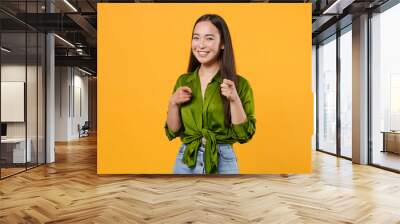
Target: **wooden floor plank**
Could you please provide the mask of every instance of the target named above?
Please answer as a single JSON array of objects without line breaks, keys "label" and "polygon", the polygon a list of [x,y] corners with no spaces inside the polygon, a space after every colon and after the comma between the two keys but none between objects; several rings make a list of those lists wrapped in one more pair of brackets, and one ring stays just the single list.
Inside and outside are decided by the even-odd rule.
[{"label": "wooden floor plank", "polygon": [[400,223],[400,175],[373,167],[353,164],[347,160],[337,158],[320,152],[313,152],[313,173],[306,175],[239,175],[219,177],[195,176],[178,177],[173,175],[96,175],[96,135],[81,140],[56,145],[56,163],[42,166],[0,181],[0,223],[180,223],[390,223]]}]

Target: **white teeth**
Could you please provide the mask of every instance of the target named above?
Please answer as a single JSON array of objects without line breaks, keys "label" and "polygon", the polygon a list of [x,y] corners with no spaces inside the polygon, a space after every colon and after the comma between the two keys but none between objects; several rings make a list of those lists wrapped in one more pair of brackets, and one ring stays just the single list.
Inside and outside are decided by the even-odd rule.
[{"label": "white teeth", "polygon": [[201,52],[201,51],[197,53],[201,56],[205,56],[209,53],[207,52]]}]

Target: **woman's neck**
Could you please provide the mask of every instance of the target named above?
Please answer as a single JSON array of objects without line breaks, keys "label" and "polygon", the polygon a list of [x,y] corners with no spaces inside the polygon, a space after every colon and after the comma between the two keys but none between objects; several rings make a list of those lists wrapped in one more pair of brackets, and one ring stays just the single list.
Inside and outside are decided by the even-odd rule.
[{"label": "woman's neck", "polygon": [[208,65],[206,64],[201,64],[199,71],[199,76],[206,79],[211,80],[216,74],[220,68],[220,64],[219,61],[217,61],[213,63]]}]

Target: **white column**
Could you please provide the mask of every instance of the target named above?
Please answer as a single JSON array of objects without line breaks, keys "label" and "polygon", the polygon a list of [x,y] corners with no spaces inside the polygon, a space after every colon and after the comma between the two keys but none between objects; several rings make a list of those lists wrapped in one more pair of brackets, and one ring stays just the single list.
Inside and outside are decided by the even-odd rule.
[{"label": "white column", "polygon": [[[50,163],[55,162],[55,147],[54,143],[55,127],[55,69],[54,71],[55,65],[55,47],[54,34],[50,33],[46,35],[46,97],[46,156],[46,163]],[[54,12],[54,6],[49,0],[46,5],[47,9],[47,12]]]},{"label": "white column", "polygon": [[353,19],[352,30],[352,48],[353,52],[352,59],[353,66],[352,67],[353,72],[352,87],[352,93],[353,97],[352,102],[352,162],[359,164],[368,164],[368,38],[368,15],[364,14],[359,17]]}]

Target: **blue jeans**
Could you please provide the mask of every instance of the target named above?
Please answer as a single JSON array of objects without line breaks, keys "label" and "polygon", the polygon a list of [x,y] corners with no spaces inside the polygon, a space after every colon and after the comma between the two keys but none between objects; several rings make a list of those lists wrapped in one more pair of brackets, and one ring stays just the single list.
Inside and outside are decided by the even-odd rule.
[{"label": "blue jeans", "polygon": [[[230,144],[217,144],[218,154],[218,174],[238,174],[239,172],[236,156]],[[183,155],[186,148],[186,144],[182,144],[177,155],[174,167],[174,174],[205,174],[204,157],[205,145],[201,144],[198,152],[196,165],[194,168],[190,168],[182,162]]]}]

